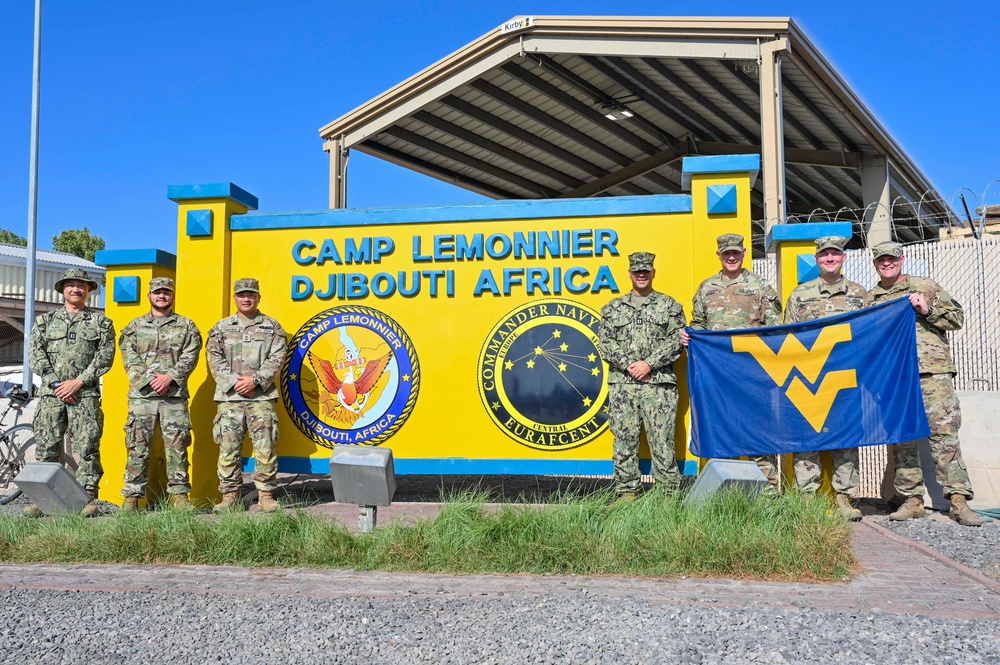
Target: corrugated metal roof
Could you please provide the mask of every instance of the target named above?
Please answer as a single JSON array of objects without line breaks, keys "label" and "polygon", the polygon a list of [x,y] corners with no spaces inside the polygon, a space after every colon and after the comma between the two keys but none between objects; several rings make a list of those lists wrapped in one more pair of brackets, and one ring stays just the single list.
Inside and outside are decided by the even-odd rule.
[{"label": "corrugated metal roof", "polygon": [[[36,262],[63,265],[67,269],[71,267],[78,267],[102,275],[107,271],[103,267],[72,254],[51,250],[36,249]],[[27,248],[23,246],[0,243],[0,257],[9,257],[20,260],[17,264],[22,265],[27,259]]]},{"label": "corrugated metal roof", "polygon": [[[442,179],[493,198],[550,198],[564,196],[659,194],[680,191],[680,159],[687,154],[728,154],[760,150],[761,134],[759,65],[755,58],[761,43],[783,38],[790,42],[781,62],[787,215],[863,208],[860,165],[863,158],[886,156],[893,176],[890,185],[892,198],[917,200],[935,188],[790,18],[534,17],[526,28],[506,32],[501,26],[320,129],[321,137]],[[913,238],[936,236],[935,225],[953,213],[937,196],[927,196],[923,211],[896,225],[896,233]],[[751,197],[756,217],[763,217],[763,181],[759,181]],[[626,107],[632,116],[615,122],[604,114]]]}]

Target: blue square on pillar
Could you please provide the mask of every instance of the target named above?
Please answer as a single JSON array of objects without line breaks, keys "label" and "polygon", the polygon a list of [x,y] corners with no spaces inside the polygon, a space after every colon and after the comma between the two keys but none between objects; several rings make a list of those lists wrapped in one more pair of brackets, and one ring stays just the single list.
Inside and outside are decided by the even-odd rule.
[{"label": "blue square on pillar", "polygon": [[186,233],[189,237],[202,236],[208,236],[212,235],[212,225],[213,217],[211,209],[187,210],[186,225]]},{"label": "blue square on pillar", "polygon": [[799,254],[797,257],[797,278],[799,284],[819,278],[819,269],[814,255],[810,254]]},{"label": "blue square on pillar", "polygon": [[727,184],[725,185],[711,185],[707,187],[707,208],[708,214],[728,214],[737,212],[737,193],[735,184]]},{"label": "blue square on pillar", "polygon": [[138,302],[139,298],[139,276],[115,276],[113,282],[113,301],[117,303],[131,303]]}]

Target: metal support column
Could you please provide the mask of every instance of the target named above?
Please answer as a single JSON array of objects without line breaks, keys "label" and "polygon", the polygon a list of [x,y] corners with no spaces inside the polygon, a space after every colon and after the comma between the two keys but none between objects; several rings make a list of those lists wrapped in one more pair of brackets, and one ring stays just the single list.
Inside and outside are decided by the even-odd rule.
[{"label": "metal support column", "polygon": [[870,247],[880,242],[892,240],[892,228],[889,178],[887,158],[877,154],[876,156],[862,156],[860,174],[861,172],[863,204],[865,206],[863,222],[867,231],[866,244]]},{"label": "metal support column", "polygon": [[324,149],[329,153],[330,163],[330,177],[329,204],[331,209],[347,208],[347,174],[346,174],[349,150],[344,148],[342,139],[333,139],[325,142]]},{"label": "metal support column", "polygon": [[781,72],[781,53],[788,50],[788,40],[783,38],[760,45],[760,95],[761,117],[761,165],[764,193],[765,232],[769,231],[773,225],[784,222],[786,214],[785,166],[784,152]]},{"label": "metal support column", "polygon": [[33,385],[30,367],[30,335],[34,325],[35,313],[35,280],[37,233],[37,208],[40,93],[42,0],[36,0],[35,11],[32,108],[29,177],[29,202],[26,258],[23,363],[23,389],[33,395]]}]

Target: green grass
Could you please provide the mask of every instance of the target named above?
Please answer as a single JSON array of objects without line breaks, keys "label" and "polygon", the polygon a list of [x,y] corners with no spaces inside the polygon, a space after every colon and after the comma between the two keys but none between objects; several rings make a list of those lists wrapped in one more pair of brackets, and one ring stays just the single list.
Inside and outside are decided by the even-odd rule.
[{"label": "green grass", "polygon": [[749,500],[739,493],[721,493],[694,508],[652,491],[633,503],[613,504],[606,493],[583,498],[566,496],[547,506],[513,504],[487,505],[482,494],[465,494],[450,498],[436,517],[408,525],[382,524],[371,534],[359,534],[305,510],[269,515],[238,512],[217,518],[167,509],[87,520],[77,517],[30,519],[0,515],[0,562],[68,562],[238,565],[254,567],[325,567],[418,572],[676,576],[683,575],[806,581],[839,580],[858,569],[850,545],[850,526],[832,511],[825,499],[789,492],[780,497]]}]

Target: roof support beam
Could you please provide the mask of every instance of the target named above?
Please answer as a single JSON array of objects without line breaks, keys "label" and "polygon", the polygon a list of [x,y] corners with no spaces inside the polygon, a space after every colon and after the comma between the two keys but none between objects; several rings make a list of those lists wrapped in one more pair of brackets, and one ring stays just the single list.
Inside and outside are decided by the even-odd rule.
[{"label": "roof support beam", "polygon": [[349,155],[349,151],[344,147],[341,139],[335,139],[327,142],[324,146],[328,153],[330,161],[330,172],[329,205],[331,209],[347,208],[347,177],[346,173]]},{"label": "roof support beam", "polygon": [[[785,148],[785,154],[786,163],[813,166],[823,166],[839,168],[860,168],[861,155],[857,153],[844,153],[837,151],[831,151],[795,148]],[[762,148],[758,145],[754,145],[714,142],[700,142],[696,143],[698,153],[708,155],[719,155],[742,154],[749,152],[760,152]]]},{"label": "roof support beam", "polygon": [[703,39],[705,40],[637,37],[610,37],[605,34],[596,33],[592,36],[573,36],[543,35],[535,33],[524,35],[523,49],[529,53],[604,55],[618,57],[666,58],[700,58],[720,60],[756,60],[758,53],[756,38],[743,41],[728,39]]},{"label": "roof support beam", "polygon": [[[590,161],[547,141],[524,129],[506,121],[480,108],[453,95],[441,99],[441,103],[457,111],[508,135],[518,139],[533,147],[567,163],[595,177],[602,177],[607,171]],[[634,185],[625,185],[624,188],[631,194],[642,195],[651,193],[646,190]]]},{"label": "roof support beam", "polygon": [[789,48],[785,38],[760,44],[760,92],[761,116],[762,172],[764,188],[765,234],[769,232],[774,224],[784,223],[786,215],[785,208],[786,202],[782,100],[781,54]]},{"label": "roof support beam", "polygon": [[420,111],[413,115],[414,120],[471,144],[482,150],[493,153],[502,158],[531,170],[541,175],[561,183],[566,186],[573,188],[580,186],[583,182],[563,172],[532,159],[517,151],[458,126],[428,112]]},{"label": "roof support beam", "polygon": [[444,158],[452,160],[485,174],[504,180],[517,187],[529,193],[531,197],[552,198],[559,193],[536,182],[511,173],[506,169],[472,157],[460,151],[445,146],[431,139],[411,131],[394,126],[386,129],[384,133],[416,146],[432,152]]},{"label": "roof support beam", "polygon": [[465,176],[460,175],[442,168],[438,166],[389,147],[377,144],[373,140],[354,146],[355,149],[380,159],[388,161],[402,167],[416,171],[443,181],[483,195],[493,199],[501,199],[514,198],[512,193]]},{"label": "roof support beam", "polygon": [[862,188],[862,202],[865,207],[863,221],[867,229],[867,246],[871,247],[880,242],[892,240],[892,224],[890,207],[891,203],[890,196],[888,165],[887,160],[882,156],[863,157],[861,168]]},{"label": "roof support beam", "polygon": [[623,168],[619,169],[569,192],[562,194],[559,198],[580,198],[593,196],[606,191],[620,184],[642,176],[659,167],[676,161],[691,153],[691,144],[687,139],[678,144]]}]

